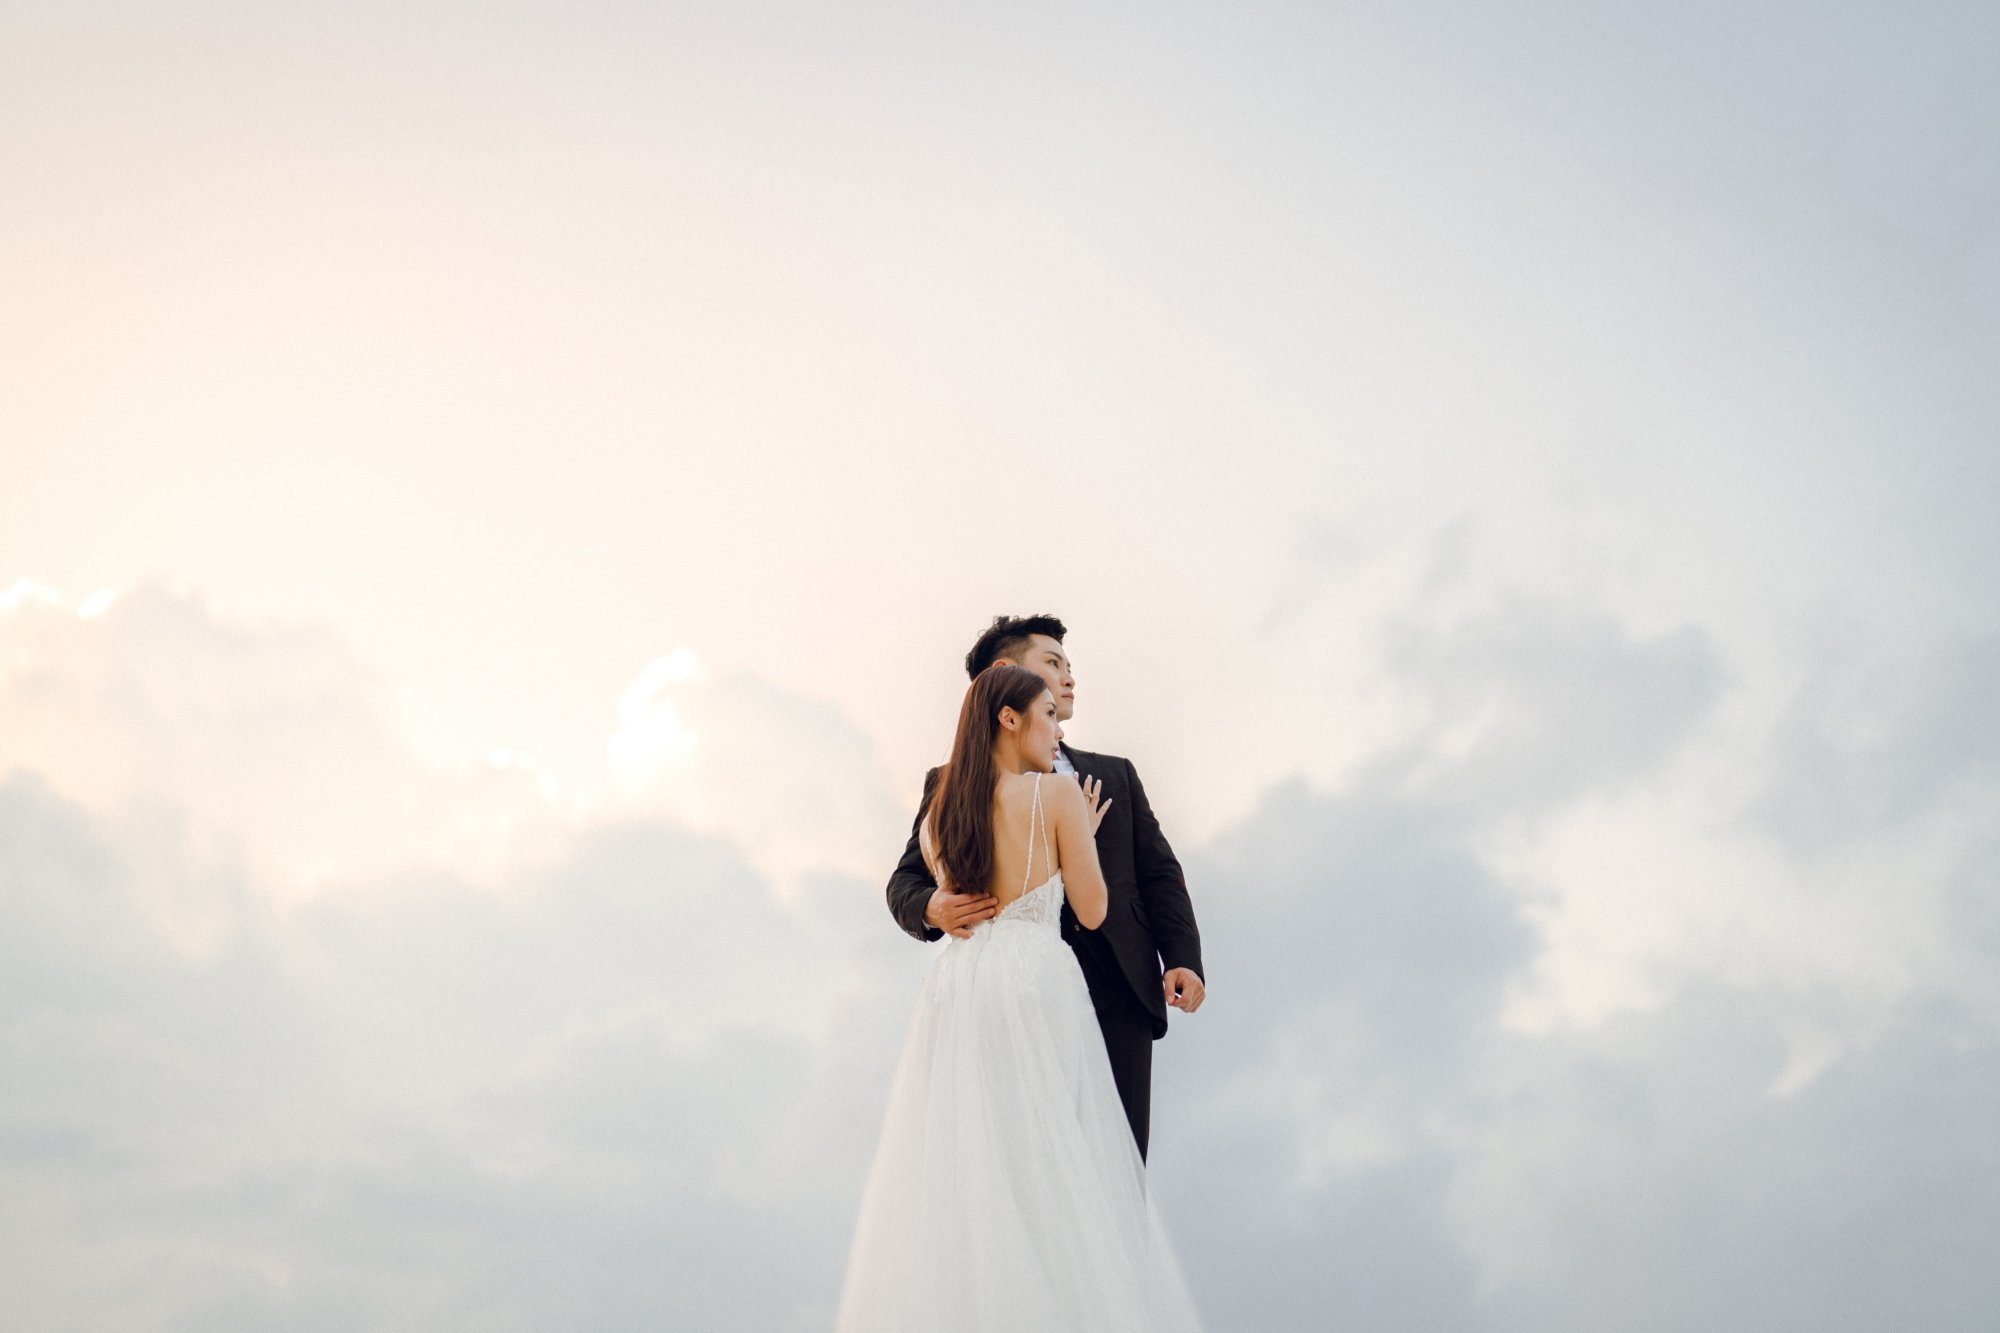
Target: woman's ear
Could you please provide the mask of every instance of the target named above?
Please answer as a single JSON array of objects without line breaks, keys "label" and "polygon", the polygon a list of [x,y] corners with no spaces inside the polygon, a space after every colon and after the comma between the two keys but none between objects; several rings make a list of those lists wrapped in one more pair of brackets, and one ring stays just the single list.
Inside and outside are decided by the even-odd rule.
[{"label": "woman's ear", "polygon": [[1003,706],[998,715],[998,720],[1002,728],[1009,731],[1018,730],[1019,722],[1019,715],[1011,707]]}]

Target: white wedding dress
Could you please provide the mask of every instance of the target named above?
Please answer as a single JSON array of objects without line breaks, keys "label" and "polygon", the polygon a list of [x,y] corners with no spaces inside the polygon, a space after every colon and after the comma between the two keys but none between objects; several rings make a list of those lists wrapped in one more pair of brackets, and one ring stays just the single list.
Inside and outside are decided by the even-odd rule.
[{"label": "white wedding dress", "polygon": [[[1144,1168],[1122,1108],[1082,973],[1059,931],[1064,888],[1048,847],[1037,774],[1031,807],[1024,892],[966,938],[947,937],[926,976],[891,1089],[885,1123],[863,1197],[835,1326],[839,1333],[1199,1333],[1199,1320],[1147,1191]],[[1038,887],[1027,889],[1038,831],[1052,874]]]}]

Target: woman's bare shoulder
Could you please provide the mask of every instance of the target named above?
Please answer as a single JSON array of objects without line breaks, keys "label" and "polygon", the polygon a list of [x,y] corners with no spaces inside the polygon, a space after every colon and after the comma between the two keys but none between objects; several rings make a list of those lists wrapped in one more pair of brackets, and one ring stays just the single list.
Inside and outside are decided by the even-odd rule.
[{"label": "woman's bare shoulder", "polygon": [[1040,785],[1044,804],[1052,810],[1082,809],[1086,803],[1081,788],[1077,782],[1062,775],[1052,773],[1044,775]]},{"label": "woman's bare shoulder", "polygon": [[993,794],[996,801],[1010,806],[1016,799],[1024,803],[1030,799],[1028,776],[1021,774],[1014,774],[1003,771],[996,777]]}]

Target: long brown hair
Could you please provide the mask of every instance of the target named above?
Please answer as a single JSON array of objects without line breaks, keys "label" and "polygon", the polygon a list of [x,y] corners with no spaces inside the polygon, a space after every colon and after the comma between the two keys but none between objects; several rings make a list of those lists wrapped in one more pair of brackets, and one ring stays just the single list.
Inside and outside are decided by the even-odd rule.
[{"label": "long brown hair", "polygon": [[940,881],[955,892],[984,893],[993,868],[992,806],[999,772],[991,751],[1000,729],[1000,709],[1010,707],[1025,718],[1029,706],[1049,688],[1043,678],[1028,669],[997,662],[975,677],[964,698],[949,760],[941,770],[931,806],[933,851]]}]

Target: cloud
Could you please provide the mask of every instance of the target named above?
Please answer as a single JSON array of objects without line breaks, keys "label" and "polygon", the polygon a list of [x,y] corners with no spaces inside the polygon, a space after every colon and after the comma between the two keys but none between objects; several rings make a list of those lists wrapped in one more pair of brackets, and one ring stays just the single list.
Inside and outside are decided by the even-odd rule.
[{"label": "cloud", "polygon": [[1967,1330],[1978,1327],[1997,1290],[1987,1265],[1972,1260],[2000,1237],[2000,1205],[1970,1182],[1990,1178],[1997,1159],[1985,1126],[2000,1107],[2000,1033],[1937,994],[1913,996],[1875,1041],[1790,1096],[1771,1095],[1770,1080],[1786,1059],[1786,1037],[1770,1016],[1785,1000],[1760,990],[1697,985],[1653,1013],[1628,1015],[1599,1032],[1504,1049],[1504,1074],[1491,1083],[1492,1110],[1456,1183],[1452,1211],[1482,1259],[1496,1327],[1559,1330],[1807,1327],[1864,1330],[1894,1325]]},{"label": "cloud", "polygon": [[191,829],[190,855],[240,863],[267,888],[296,897],[423,858],[467,869],[495,866],[544,833],[550,803],[530,772],[501,764],[449,775],[412,763],[392,718],[388,685],[325,626],[231,620],[215,614],[198,597],[146,582],[111,598],[96,593],[75,611],[53,594],[0,610],[0,706],[10,723],[0,735],[0,772],[28,770],[94,810],[138,822],[184,822]]},{"label": "cloud", "polygon": [[[26,1320],[124,1327],[824,1328],[882,1101],[926,953],[892,928],[879,885],[902,834],[863,731],[832,709],[742,674],[709,678],[692,659],[638,674],[612,746],[627,786],[580,804],[505,767],[509,808],[473,778],[424,770],[371,710],[379,689],[325,631],[223,621],[196,600],[158,590],[116,599],[85,622],[58,601],[21,599],[2,623],[8,697],[29,716],[0,793],[0,1275]],[[1990,661],[1981,641],[1937,648],[1910,699],[1862,646],[1826,659],[1775,718],[1757,716],[1722,645],[1690,629],[1638,630],[1600,607],[1508,596],[1479,606],[1412,602],[1396,641],[1412,725],[1338,785],[1282,782],[1216,839],[1182,846],[1205,931],[1212,999],[1158,1049],[1153,1181],[1215,1327],[1549,1333],[1698,1328],[1971,1328],[1996,1295],[1977,1260],[2000,1236],[1987,1123],[2000,1113],[2000,932],[1993,924],[1992,750],[1980,729],[1952,726]],[[287,840],[336,836],[306,805],[380,810],[379,793],[330,794],[293,773],[385,775],[390,790],[423,792],[400,842],[303,891]],[[93,719],[107,764],[65,763],[48,729],[109,696],[143,704]],[[161,647],[231,683],[189,699]],[[486,858],[439,854],[463,820],[490,827]],[[768,805],[735,800],[796,750]],[[1918,789],[1896,800],[1869,790],[1873,771]]]},{"label": "cloud", "polygon": [[[1715,650],[1685,632],[1644,638],[1581,608],[1516,605],[1512,623],[1418,636],[1410,688],[1427,694],[1434,729],[1335,791],[1283,786],[1240,828],[1190,857],[1212,973],[1210,1003],[1160,1048],[1155,1168],[1210,1315],[1261,1329],[1337,1327],[1522,1330],[1978,1327],[1995,1294],[1978,1256],[2000,1236],[2000,1201],[1969,1182],[1990,1179],[1997,1150],[1985,1126],[2000,1109],[2000,1014],[1985,983],[2000,960],[1990,907],[2000,839],[1959,812],[1994,807],[1988,748],[1944,724],[1987,652],[1966,644],[1921,673],[1924,701],[1810,683],[1775,731],[1744,723]],[[1520,997],[1560,985],[1578,963],[1645,973],[1600,998],[1521,1018]],[[1857,815],[1820,830],[1793,817],[1801,789]],[[1920,785],[1916,799],[1878,804],[1868,763]],[[1825,736],[1861,737],[1849,762],[1832,762]],[[1695,864],[1721,875],[1721,888],[1675,879]],[[1592,934],[1623,915],[1637,923],[1626,936]]]},{"label": "cloud", "polygon": [[607,743],[615,788],[628,808],[666,813],[679,822],[729,837],[787,889],[807,872],[835,869],[871,878],[881,870],[882,851],[909,817],[891,796],[886,772],[871,738],[833,706],[773,685],[746,671],[710,676],[691,652],[680,650],[649,665],[625,690],[619,706],[619,727]]},{"label": "cloud", "polygon": [[1894,649],[1877,642],[1837,642],[1824,646],[1780,720],[1773,742],[1778,768],[1755,816],[1796,847],[1823,847],[1842,838],[1863,839],[1916,822],[1965,793],[2000,783],[2000,712],[1989,705],[2000,676],[2000,638],[1961,638]]},{"label": "cloud", "polygon": [[[55,600],[5,625],[10,696],[35,725],[14,735],[0,794],[0,1029],[10,1074],[0,1098],[0,1263],[19,1318],[123,1327],[791,1327],[833,1299],[844,1242],[835,1219],[856,1194],[900,1026],[851,1030],[842,1018],[921,965],[920,951],[899,949],[875,887],[819,869],[782,898],[742,844],[651,812],[607,809],[573,820],[546,800],[520,807],[545,833],[500,864],[454,865],[421,821],[496,820],[479,780],[426,772],[374,721],[372,681],[324,632],[220,622],[197,601],[156,590],[124,597],[86,625]],[[361,836],[313,810],[381,811],[382,794],[331,789],[378,779],[426,795],[385,867],[375,846],[302,898],[288,840]],[[90,769],[38,744],[112,693],[133,706],[101,711],[86,739],[118,762]],[[774,1275],[763,1246],[803,1255]]]},{"label": "cloud", "polygon": [[[228,947],[192,957],[147,924],[133,867],[159,850],[101,822],[32,778],[13,777],[0,790],[0,928],[10,1080],[0,1107],[0,1171],[14,1308],[37,1325],[69,1318],[135,1327],[398,1326],[781,1327],[838,1283],[824,1216],[798,1217],[783,1188],[794,1176],[811,1198],[858,1189],[853,1153],[820,1160],[796,1138],[815,1113],[828,1056],[868,1063],[870,1088],[832,1079],[831,1090],[872,1096],[887,1074],[881,1043],[830,1041],[824,1018],[852,985],[823,965],[820,948],[735,852],[665,823],[625,824],[586,832],[556,863],[492,887],[432,876],[326,897],[281,915],[249,906]],[[785,1238],[815,1256],[774,1277],[756,1256]]]},{"label": "cloud", "polygon": [[1444,1329],[1481,1327],[1475,1305],[1473,1256],[1454,1238],[1442,1205],[1451,1162],[1450,1128],[1465,1109],[1466,1081],[1497,1024],[1503,988],[1533,955],[1537,938],[1506,891],[1474,855],[1467,818],[1447,807],[1383,795],[1324,797],[1296,784],[1272,792],[1248,822],[1188,861],[1204,931],[1212,1000],[1158,1049],[1155,1153],[1190,1274],[1213,1322],[1274,1330],[1349,1325]]},{"label": "cloud", "polygon": [[1408,755],[1412,779],[1431,785],[1447,783],[1489,815],[1503,809],[1531,813],[1563,804],[1584,793],[1611,794],[1627,779],[1652,769],[1721,696],[1724,678],[1716,647],[1693,626],[1639,639],[1614,616],[1537,598],[1503,594],[1493,605],[1438,625],[1410,619],[1394,628],[1386,654],[1386,669],[1429,704],[1424,736],[1433,753]]}]

